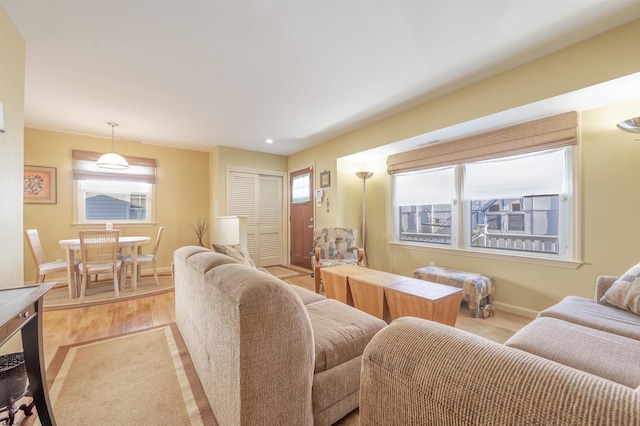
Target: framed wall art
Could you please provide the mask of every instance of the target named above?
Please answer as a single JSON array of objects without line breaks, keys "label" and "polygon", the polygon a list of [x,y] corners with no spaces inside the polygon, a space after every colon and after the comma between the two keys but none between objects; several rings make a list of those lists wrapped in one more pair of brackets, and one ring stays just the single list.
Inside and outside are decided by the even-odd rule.
[{"label": "framed wall art", "polygon": [[330,181],[330,171],[325,171],[320,173],[320,184],[321,188],[330,187],[331,182]]},{"label": "framed wall art", "polygon": [[35,204],[57,204],[57,169],[54,167],[32,166],[24,165],[23,195],[24,203]]}]

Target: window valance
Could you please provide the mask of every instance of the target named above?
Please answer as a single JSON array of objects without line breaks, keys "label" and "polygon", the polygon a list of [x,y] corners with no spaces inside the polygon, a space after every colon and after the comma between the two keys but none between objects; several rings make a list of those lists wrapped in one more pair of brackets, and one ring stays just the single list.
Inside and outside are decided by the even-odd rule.
[{"label": "window valance", "polygon": [[118,180],[137,181],[156,184],[156,170],[157,164],[155,159],[151,159],[139,157],[124,156],[130,166],[128,169],[120,170],[104,169],[96,166],[96,161],[102,154],[100,153],[77,150],[73,150],[72,154],[73,166],[73,176],[74,180],[84,180],[88,179],[107,180]]},{"label": "window valance", "polygon": [[522,154],[574,145],[578,142],[578,113],[573,111],[480,134],[392,155],[387,158],[388,173],[392,174],[426,169]]}]

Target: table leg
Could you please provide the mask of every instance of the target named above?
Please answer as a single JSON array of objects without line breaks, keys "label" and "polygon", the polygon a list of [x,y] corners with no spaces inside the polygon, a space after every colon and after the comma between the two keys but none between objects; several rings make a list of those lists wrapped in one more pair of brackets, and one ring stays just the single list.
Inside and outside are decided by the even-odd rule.
[{"label": "table leg", "polygon": [[78,283],[76,279],[75,268],[74,250],[70,248],[66,251],[67,265],[67,272],[68,284],[69,298],[72,299],[78,297],[79,293]]},{"label": "table leg", "polygon": [[35,314],[35,318],[32,317],[24,326],[21,330],[26,369],[29,382],[29,389],[32,395],[36,408],[39,422],[44,426],[55,426],[56,422],[53,414],[52,407],[46,387],[47,383],[45,371],[42,338],[42,297],[36,303]]},{"label": "table leg", "polygon": [[138,268],[137,262],[137,258],[138,254],[141,249],[141,245],[134,245],[131,250],[132,266],[131,276],[132,288],[133,291],[137,290],[137,281],[139,273]]}]

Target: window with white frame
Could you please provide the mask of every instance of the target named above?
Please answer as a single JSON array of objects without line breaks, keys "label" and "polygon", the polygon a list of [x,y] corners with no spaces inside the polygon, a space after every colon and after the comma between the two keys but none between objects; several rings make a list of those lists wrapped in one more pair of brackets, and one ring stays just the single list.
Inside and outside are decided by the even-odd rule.
[{"label": "window with white frame", "polygon": [[[569,187],[571,164],[571,147],[548,151],[417,172],[394,175],[394,207],[396,214],[395,234],[398,241],[456,246],[456,231],[459,222],[458,218],[462,217],[463,244],[458,248],[528,252],[568,258],[571,253],[570,241],[573,198]],[[459,207],[455,201],[457,168],[464,168],[464,178],[460,183],[460,189],[465,198]]]},{"label": "window with white frame", "polygon": [[[387,159],[388,171],[393,175],[394,211],[394,237],[397,242],[429,245],[435,247],[449,246],[454,249],[492,253],[509,253],[532,257],[573,261],[577,252],[574,219],[577,210],[573,175],[573,146],[577,144],[578,115],[574,111],[445,143],[432,145],[412,151],[392,155]],[[448,180],[436,179],[445,169],[449,175]],[[443,187],[448,197],[442,197]],[[456,195],[461,199],[456,203]]]},{"label": "window with white frame", "polygon": [[293,177],[292,180],[292,191],[291,202],[295,204],[304,203],[310,201],[310,195],[311,191],[310,186],[310,173],[306,173],[301,175]]},{"label": "window with white frame", "polygon": [[156,165],[155,160],[133,157],[127,157],[130,167],[124,170],[101,169],[94,164],[100,153],[73,150],[74,178],[74,223],[81,224],[116,223],[153,223],[155,219],[154,199],[155,189],[155,173]]},{"label": "window with white frame", "polygon": [[450,245],[452,244],[453,206],[455,195],[455,168],[452,166],[443,168],[395,175],[395,198],[394,202],[396,218],[396,235],[399,240],[404,241]]},{"label": "window with white frame", "polygon": [[571,147],[487,161],[465,164],[463,186],[464,199],[465,239],[467,247],[535,253],[540,253],[553,256],[570,257],[570,245],[568,239],[570,234],[573,198],[570,189]]}]

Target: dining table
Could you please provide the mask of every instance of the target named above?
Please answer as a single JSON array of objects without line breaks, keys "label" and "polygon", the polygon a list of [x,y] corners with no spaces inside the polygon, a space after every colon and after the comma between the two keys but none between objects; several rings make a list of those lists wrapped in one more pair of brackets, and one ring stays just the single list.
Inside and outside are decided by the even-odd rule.
[{"label": "dining table", "polygon": [[[81,284],[74,273],[75,263],[75,251],[80,251],[80,238],[73,239],[65,239],[58,242],[60,246],[64,249],[66,253],[68,282],[69,284],[69,298],[74,298],[79,297]],[[140,253],[143,245],[150,242],[151,238],[147,236],[123,236],[119,238],[119,249],[128,248],[131,252],[132,269],[131,280],[133,289],[137,289],[137,279],[139,274],[137,262],[137,257]],[[120,284],[124,288],[124,282]]]}]

